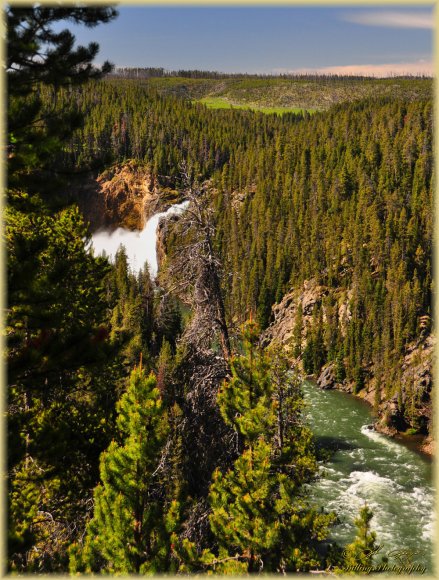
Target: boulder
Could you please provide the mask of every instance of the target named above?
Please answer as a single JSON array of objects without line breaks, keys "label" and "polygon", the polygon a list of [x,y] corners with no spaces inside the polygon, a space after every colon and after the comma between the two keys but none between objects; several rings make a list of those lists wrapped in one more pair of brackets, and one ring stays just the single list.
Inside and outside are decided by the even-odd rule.
[{"label": "boulder", "polygon": [[329,363],[323,367],[322,371],[320,375],[317,380],[317,384],[323,389],[333,389],[336,384],[335,367],[335,363]]}]

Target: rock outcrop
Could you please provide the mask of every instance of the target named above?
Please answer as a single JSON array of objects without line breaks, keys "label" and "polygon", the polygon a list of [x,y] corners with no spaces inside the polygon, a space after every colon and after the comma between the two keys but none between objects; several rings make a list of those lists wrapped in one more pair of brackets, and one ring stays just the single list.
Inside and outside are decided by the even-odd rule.
[{"label": "rock outcrop", "polygon": [[334,363],[329,363],[323,367],[322,371],[320,375],[317,380],[317,384],[323,389],[331,389],[335,388],[336,384],[336,380],[335,367]]},{"label": "rock outcrop", "polygon": [[323,299],[329,292],[329,288],[317,284],[314,280],[304,282],[301,289],[289,292],[285,295],[280,303],[274,305],[272,309],[272,313],[274,320],[262,335],[262,344],[267,345],[272,343],[283,346],[286,351],[291,353],[293,346],[293,340],[294,328],[298,309],[301,303],[303,314],[302,339],[302,347],[305,346],[306,333],[312,322],[312,313],[315,305],[320,305]]},{"label": "rock outcrop", "polygon": [[103,228],[110,229],[120,227],[135,230],[141,230],[148,218],[156,212],[165,210],[178,200],[180,195],[177,191],[165,185],[167,179],[163,179],[159,182],[153,178],[148,167],[134,160],[131,160],[123,164],[115,165],[98,175],[89,175],[85,178],[78,179],[70,185],[70,193],[77,201],[86,221],[89,221],[91,232]]},{"label": "rock outcrop", "polygon": [[[380,417],[377,428],[389,427],[401,431],[415,427],[420,433],[429,434],[433,411],[432,400],[432,382],[435,338],[430,333],[407,346],[401,365],[400,392],[400,397],[394,396],[387,402],[382,402],[379,407]],[[416,423],[411,425],[407,420],[405,411],[410,409]]]}]

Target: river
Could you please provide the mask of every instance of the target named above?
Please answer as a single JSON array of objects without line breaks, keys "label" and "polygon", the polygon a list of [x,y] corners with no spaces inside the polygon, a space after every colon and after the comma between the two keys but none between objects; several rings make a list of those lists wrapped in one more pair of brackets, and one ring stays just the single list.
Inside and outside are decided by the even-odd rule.
[{"label": "river", "polygon": [[343,545],[352,541],[356,531],[352,521],[358,516],[360,507],[366,502],[373,512],[371,527],[376,531],[378,544],[382,546],[380,553],[384,555],[393,550],[409,549],[416,553],[415,562],[425,565],[428,571],[432,572],[434,528],[434,496],[432,463],[429,459],[386,436],[368,428],[373,421],[370,407],[364,402],[348,394],[334,390],[323,390],[307,380],[303,386],[306,405],[305,412],[319,446],[331,449],[333,453],[329,461],[321,465],[322,478],[312,485],[314,498],[317,504],[338,512],[341,522],[331,531],[331,538]]},{"label": "river", "polygon": [[136,274],[144,267],[145,263],[148,263],[150,273],[153,278],[157,275],[158,268],[156,250],[156,234],[158,224],[161,218],[182,213],[187,207],[190,201],[184,201],[171,207],[166,211],[157,213],[150,217],[141,231],[134,231],[119,227],[115,231],[100,230],[92,234],[92,245],[95,255],[99,255],[103,253],[112,260],[113,259],[121,244],[124,245],[127,252],[129,268]]}]

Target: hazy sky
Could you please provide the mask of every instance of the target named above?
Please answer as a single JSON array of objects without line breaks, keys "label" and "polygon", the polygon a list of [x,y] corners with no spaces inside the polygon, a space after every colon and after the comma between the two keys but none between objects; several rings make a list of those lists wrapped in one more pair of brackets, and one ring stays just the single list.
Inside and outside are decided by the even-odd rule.
[{"label": "hazy sky", "polygon": [[75,29],[78,41],[84,43],[95,40],[101,45],[98,62],[108,59],[118,66],[159,66],[169,69],[198,69],[231,72],[271,73],[293,71],[362,72],[369,74],[432,72],[433,8],[424,6],[410,8],[397,6],[375,7],[342,6],[336,7],[256,7],[200,7],[188,6],[162,7],[146,6],[119,6],[119,17],[113,22],[91,30]]}]

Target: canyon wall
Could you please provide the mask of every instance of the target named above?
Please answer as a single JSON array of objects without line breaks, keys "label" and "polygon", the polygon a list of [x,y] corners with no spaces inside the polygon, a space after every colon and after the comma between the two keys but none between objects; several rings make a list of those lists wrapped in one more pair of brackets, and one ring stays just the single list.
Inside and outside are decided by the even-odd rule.
[{"label": "canyon wall", "polygon": [[[380,431],[392,435],[407,431],[418,431],[427,437],[427,451],[431,452],[432,442],[432,381],[435,338],[425,327],[425,322],[421,316],[419,336],[417,340],[406,345],[402,355],[398,381],[399,385],[394,384],[395,395],[388,387],[385,392],[375,374],[375,368],[371,362],[365,366],[365,374],[364,387],[357,392],[354,381],[337,381],[336,362],[332,361],[323,366],[319,373],[312,377],[322,389],[336,388],[359,396],[374,406],[377,416],[375,427]],[[330,294],[336,301],[338,309],[338,320],[343,337],[351,316],[350,308],[351,290],[336,288],[330,288],[320,285],[314,280],[308,280],[303,283],[302,287],[291,291],[285,295],[280,303],[274,305],[272,311],[274,320],[262,335],[262,343],[266,346],[271,344],[281,346],[288,354],[292,364],[301,370],[304,375],[302,355],[294,356],[295,346],[298,341],[297,320],[299,305],[302,305],[302,325],[300,333],[300,349],[303,353],[313,322],[313,311],[316,306],[321,306],[325,321],[325,309],[324,298]],[[409,414],[404,411],[409,407],[413,420],[407,418]]]},{"label": "canyon wall", "polygon": [[92,231],[122,227],[133,230],[141,230],[150,216],[158,212],[163,211],[179,200],[180,193],[166,185],[166,177],[159,182],[153,178],[148,167],[134,160],[115,165],[98,174],[91,174],[77,179],[70,184],[69,193],[77,202]]}]

